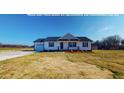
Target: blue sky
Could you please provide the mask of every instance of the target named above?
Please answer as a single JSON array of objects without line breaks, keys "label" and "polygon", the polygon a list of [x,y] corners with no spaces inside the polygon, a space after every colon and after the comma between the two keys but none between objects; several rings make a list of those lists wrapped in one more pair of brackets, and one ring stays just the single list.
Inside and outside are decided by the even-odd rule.
[{"label": "blue sky", "polygon": [[66,33],[72,33],[73,35],[80,36],[84,36],[88,37],[93,40],[100,40],[105,37],[107,36],[114,35],[120,35],[123,39],[124,37],[124,15],[116,16],[30,16],[21,14],[19,15],[12,15],[14,14],[7,15],[9,14],[4,15],[0,14],[0,42],[4,43],[15,44],[21,44],[32,45],[34,40],[38,38],[42,38],[50,36],[62,36]]}]

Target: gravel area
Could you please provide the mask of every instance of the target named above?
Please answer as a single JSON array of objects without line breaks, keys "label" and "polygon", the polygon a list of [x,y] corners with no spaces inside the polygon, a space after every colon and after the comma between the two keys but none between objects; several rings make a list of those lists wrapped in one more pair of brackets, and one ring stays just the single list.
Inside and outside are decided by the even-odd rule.
[{"label": "gravel area", "polygon": [[34,52],[30,51],[9,51],[7,52],[0,52],[0,61],[2,61],[8,59],[19,57],[32,54]]}]

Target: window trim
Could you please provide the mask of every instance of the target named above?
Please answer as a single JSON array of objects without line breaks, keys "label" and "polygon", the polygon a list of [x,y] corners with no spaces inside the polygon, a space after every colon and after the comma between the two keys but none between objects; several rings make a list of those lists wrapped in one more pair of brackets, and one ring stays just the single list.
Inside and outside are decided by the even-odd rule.
[{"label": "window trim", "polygon": [[88,47],[88,42],[82,42],[82,47]]},{"label": "window trim", "polygon": [[49,47],[54,47],[54,42],[49,42]]},{"label": "window trim", "polygon": [[77,42],[70,42],[68,43],[69,47],[77,47]]}]

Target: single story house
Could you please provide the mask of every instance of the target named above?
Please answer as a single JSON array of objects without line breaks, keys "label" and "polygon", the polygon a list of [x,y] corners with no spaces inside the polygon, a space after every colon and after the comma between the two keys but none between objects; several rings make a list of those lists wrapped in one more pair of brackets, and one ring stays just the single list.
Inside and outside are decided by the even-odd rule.
[{"label": "single story house", "polygon": [[53,37],[41,38],[34,41],[34,50],[37,51],[57,51],[72,50],[84,50],[89,51],[87,50],[92,50],[91,46],[92,40],[88,39],[90,38],[84,37],[77,37],[69,33],[65,34],[64,36],[60,37]]}]

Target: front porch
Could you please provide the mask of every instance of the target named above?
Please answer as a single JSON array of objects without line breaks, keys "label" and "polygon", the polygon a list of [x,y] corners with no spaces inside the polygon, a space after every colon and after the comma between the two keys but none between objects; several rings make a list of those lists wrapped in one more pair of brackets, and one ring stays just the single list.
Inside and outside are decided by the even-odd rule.
[{"label": "front porch", "polygon": [[73,53],[86,52],[92,52],[92,50],[44,50],[44,52],[63,52],[67,53],[65,52],[69,53]]},{"label": "front porch", "polygon": [[58,50],[62,51],[66,51],[71,50],[69,51],[76,50],[74,51],[80,50],[79,44],[78,40],[77,42],[73,41],[69,42],[65,41],[57,43],[60,44],[58,46]]}]

